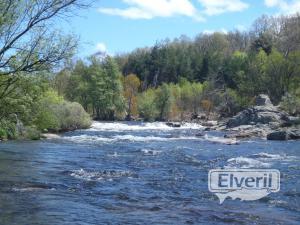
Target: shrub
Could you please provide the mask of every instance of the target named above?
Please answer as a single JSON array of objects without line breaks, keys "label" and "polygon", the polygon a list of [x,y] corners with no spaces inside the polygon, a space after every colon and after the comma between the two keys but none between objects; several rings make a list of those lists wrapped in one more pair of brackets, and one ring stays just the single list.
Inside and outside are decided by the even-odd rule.
[{"label": "shrub", "polygon": [[56,107],[56,111],[55,113],[58,118],[60,122],[60,130],[65,130],[84,129],[90,127],[91,123],[91,120],[89,114],[87,114],[83,108],[79,103],[73,102],[64,101],[64,102]]},{"label": "shrub", "polygon": [[280,108],[281,108],[287,112],[292,115],[299,115],[300,113],[300,98],[299,94],[298,96],[294,94],[294,95],[289,94],[285,94],[282,98],[282,100],[280,104]]},{"label": "shrub", "polygon": [[159,113],[157,108],[155,102],[156,97],[155,92],[153,89],[148,89],[148,90],[142,93],[138,98],[138,107],[139,115],[147,121],[153,121],[158,117]]},{"label": "shrub", "polygon": [[39,140],[41,138],[40,134],[41,134],[39,130],[34,126],[29,126],[31,127],[26,127],[25,130],[25,134],[23,136],[24,138],[32,140]]},{"label": "shrub", "polygon": [[39,101],[38,106],[38,112],[36,118],[35,124],[39,130],[48,130],[56,132],[60,131],[64,131],[78,129],[88,128],[91,124],[91,120],[89,114],[86,113],[82,106],[78,103],[73,102],[69,102],[64,100],[53,91],[45,92],[45,96]]},{"label": "shrub", "polygon": [[16,127],[15,123],[14,123],[11,121],[6,120],[2,120],[1,122],[0,120],[0,139],[16,139],[18,136],[17,128]]}]

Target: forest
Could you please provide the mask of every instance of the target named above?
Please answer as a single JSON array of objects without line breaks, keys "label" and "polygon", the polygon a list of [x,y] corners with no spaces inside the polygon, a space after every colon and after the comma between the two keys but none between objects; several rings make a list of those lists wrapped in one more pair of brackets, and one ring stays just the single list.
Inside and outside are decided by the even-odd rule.
[{"label": "forest", "polygon": [[252,103],[255,96],[262,93],[268,94],[274,104],[278,105],[293,115],[299,115],[300,109],[300,15],[274,17],[264,16],[257,19],[248,31],[233,31],[226,33],[217,32],[209,34],[201,33],[196,38],[181,37],[177,39],[160,41],[151,47],[137,49],[129,53],[113,56],[100,52],[84,59],[74,60],[78,41],[75,37],[49,28],[49,24],[53,23],[58,18],[65,16],[73,9],[87,7],[77,1],[50,1],[49,5],[35,1],[29,1],[28,5],[21,5],[14,1],[0,1],[0,139],[26,138],[39,139],[41,132],[58,132],[90,127],[92,119],[105,120],[186,121],[199,118],[206,119],[218,119],[232,116]]},{"label": "forest", "polygon": [[201,116],[205,118],[215,118],[230,117],[253,103],[254,97],[262,93],[269,95],[273,103],[280,106],[293,115],[299,114],[300,98],[300,15],[273,17],[263,16],[255,21],[248,32],[233,31],[226,34],[218,32],[210,34],[200,34],[194,39],[183,36],[172,41],[168,40],[161,41],[152,47],[139,49],[129,53],[112,57],[99,53],[92,56],[87,60],[80,60],[71,65],[58,73],[54,80],[56,90],[68,100],[79,102],[95,119],[104,120],[125,119],[129,120],[140,118],[147,121],[188,120]]}]

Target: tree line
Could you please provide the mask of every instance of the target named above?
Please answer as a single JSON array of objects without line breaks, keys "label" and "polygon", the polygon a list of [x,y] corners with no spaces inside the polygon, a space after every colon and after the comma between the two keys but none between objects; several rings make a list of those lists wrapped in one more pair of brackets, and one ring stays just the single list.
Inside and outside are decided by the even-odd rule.
[{"label": "tree line", "polygon": [[137,49],[130,53],[112,57],[95,55],[84,61],[80,60],[61,72],[56,77],[56,86],[60,94],[64,95],[67,99],[81,103],[87,111],[97,119],[123,119],[142,118],[148,120],[179,120],[196,118],[204,114],[206,118],[210,116],[219,117],[229,117],[252,104],[255,96],[264,93],[269,95],[274,104],[279,104],[289,112],[296,115],[300,109],[300,16],[297,14],[292,16],[271,17],[263,16],[255,21],[251,29],[245,32],[235,31],[227,33],[200,34],[194,40],[183,36],[172,41],[166,40],[158,43],[153,47]]}]

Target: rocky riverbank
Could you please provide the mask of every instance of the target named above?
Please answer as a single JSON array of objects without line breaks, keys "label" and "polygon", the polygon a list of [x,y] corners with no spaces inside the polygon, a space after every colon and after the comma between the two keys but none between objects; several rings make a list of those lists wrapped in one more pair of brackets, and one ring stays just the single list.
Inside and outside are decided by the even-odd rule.
[{"label": "rocky riverbank", "polygon": [[269,140],[285,140],[300,139],[300,118],[291,116],[287,113],[281,110],[278,106],[274,106],[267,95],[259,95],[256,99],[255,106],[246,109],[239,113],[235,116],[224,122],[220,122],[218,126],[211,127],[214,129],[228,131],[228,134],[225,135],[226,138],[249,138],[253,137],[266,138]]},{"label": "rocky riverbank", "polygon": [[[279,106],[274,106],[267,95],[260,94],[255,100],[255,105],[244,110],[239,113],[235,116],[231,118],[220,121],[198,121],[201,125],[205,127],[203,131],[208,131],[215,130],[224,131],[227,133],[223,136],[229,140],[233,140],[247,138],[251,138],[255,137],[260,138],[264,138],[270,140],[293,140],[300,139],[300,118],[292,116],[282,110],[281,110]],[[173,127],[180,127],[180,123],[176,123],[168,122],[167,125]],[[198,133],[201,137],[205,135],[205,133]]]}]

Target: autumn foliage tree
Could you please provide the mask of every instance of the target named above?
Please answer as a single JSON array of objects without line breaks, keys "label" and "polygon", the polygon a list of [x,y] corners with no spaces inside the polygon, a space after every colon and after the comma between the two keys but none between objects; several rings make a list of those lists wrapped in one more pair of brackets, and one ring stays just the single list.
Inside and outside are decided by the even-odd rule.
[{"label": "autumn foliage tree", "polygon": [[132,117],[136,117],[138,115],[137,102],[137,96],[139,88],[141,84],[140,80],[136,75],[132,74],[131,74],[123,78],[124,94],[124,95],[126,102],[127,115],[126,119],[131,121]]}]

